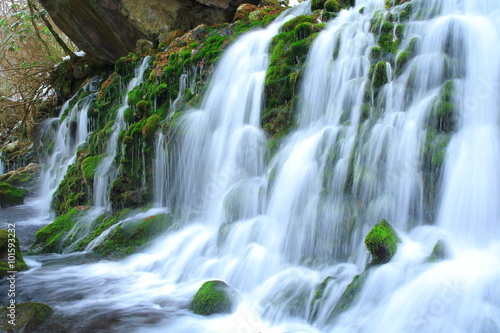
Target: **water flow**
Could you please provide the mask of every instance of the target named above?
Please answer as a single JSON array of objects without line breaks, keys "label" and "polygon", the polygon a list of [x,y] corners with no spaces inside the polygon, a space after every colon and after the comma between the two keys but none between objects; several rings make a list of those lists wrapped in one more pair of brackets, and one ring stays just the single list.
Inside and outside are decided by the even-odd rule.
[{"label": "water flow", "polygon": [[135,70],[135,77],[129,82],[123,98],[121,106],[117,111],[116,117],[112,127],[110,136],[108,139],[106,151],[104,156],[97,168],[94,178],[94,187],[93,191],[94,195],[93,202],[94,206],[98,208],[105,209],[109,209],[109,197],[111,186],[117,175],[117,171],[114,165],[114,160],[117,154],[119,143],[119,136],[121,131],[125,129],[126,123],[125,124],[124,114],[128,107],[128,93],[143,82],[143,76],[151,61],[151,57],[145,57],[140,64]]},{"label": "water flow", "polygon": [[[80,315],[92,304],[92,311],[113,312],[129,319],[131,309],[146,317],[143,323],[173,314],[151,330],[140,327],[141,323],[124,321],[142,332],[390,332],[500,332],[499,208],[495,201],[499,196],[499,102],[498,98],[500,9],[499,1],[443,0],[413,0],[414,13],[400,42],[402,51],[414,44],[414,56],[404,67],[395,70],[389,61],[383,65],[389,82],[375,89],[369,89],[375,77],[370,75],[370,52],[375,40],[368,21],[378,12],[385,12],[385,1],[357,1],[357,8],[342,11],[317,38],[308,57],[298,109],[298,129],[288,138],[267,168],[264,161],[265,139],[259,125],[262,90],[269,43],[283,21],[274,22],[268,29],[245,34],[226,51],[216,70],[200,110],[191,110],[180,120],[179,149],[170,153],[178,163],[167,169],[172,183],[160,203],[171,205],[179,222],[178,227],[144,252],[117,263],[102,263],[42,272],[26,283],[46,285],[73,300],[65,310]],[[367,258],[362,239],[379,218],[386,218],[397,228],[402,240],[395,257],[387,264],[369,269],[367,278],[351,308],[332,320],[332,312],[347,284],[363,269]],[[185,310],[202,281],[221,278],[238,291],[238,306],[234,314],[200,318]],[[431,135],[452,138],[445,152],[443,182],[434,184],[442,195],[439,202],[427,203],[424,161]],[[457,92],[452,104],[456,105],[458,131],[430,126],[438,102],[451,81]],[[447,259],[433,264],[426,261],[437,241],[443,237],[450,244]],[[317,284],[330,275],[322,303],[311,306]],[[165,152],[163,139],[159,138],[157,152]],[[428,205],[437,205],[437,214],[428,214]],[[396,15],[407,4],[393,10]]]},{"label": "water flow", "polygon": [[53,142],[50,155],[41,174],[40,206],[42,216],[49,213],[53,195],[62,181],[70,165],[75,161],[77,148],[86,141],[89,134],[88,123],[88,112],[94,101],[96,96],[95,92],[98,88],[99,78],[94,78],[83,87],[83,91],[91,92],[89,95],[78,101],[69,109],[75,97],[64,104],[61,110],[59,118],[55,118],[46,120],[44,125],[47,130],[51,130],[57,128]]}]

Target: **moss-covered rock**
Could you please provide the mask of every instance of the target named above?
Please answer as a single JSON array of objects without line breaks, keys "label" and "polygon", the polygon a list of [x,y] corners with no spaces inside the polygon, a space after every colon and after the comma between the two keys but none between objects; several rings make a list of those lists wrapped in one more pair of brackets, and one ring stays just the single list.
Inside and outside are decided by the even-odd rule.
[{"label": "moss-covered rock", "polygon": [[203,284],[193,298],[190,304],[190,309],[196,314],[205,316],[209,316],[215,314],[231,313],[235,304],[234,296],[234,292],[225,282],[217,280],[212,281],[208,281]]},{"label": "moss-covered rock", "polygon": [[334,318],[351,307],[359,294],[360,291],[365,283],[369,273],[368,269],[361,274],[354,277],[352,281],[347,287],[341,296],[337,304],[332,312],[331,317]]},{"label": "moss-covered rock", "polygon": [[13,186],[18,187],[25,189],[29,189],[33,186],[38,175],[40,169],[40,165],[35,163],[31,163],[25,167],[20,168],[17,170],[6,173],[0,176],[0,183],[7,183]]},{"label": "moss-covered rock", "polygon": [[384,218],[374,226],[365,238],[365,245],[371,254],[372,256],[372,260],[369,265],[370,266],[384,264],[390,261],[396,252],[400,239],[393,227]]},{"label": "moss-covered rock", "polygon": [[387,67],[386,62],[382,61],[381,61],[376,64],[373,75],[373,81],[372,79],[374,89],[378,89],[384,85],[388,82]]},{"label": "moss-covered rock", "polygon": [[84,178],[86,182],[90,182],[93,183],[93,178],[94,180],[95,173],[100,162],[102,161],[103,155],[98,155],[96,156],[90,156],[86,158],[83,160],[81,165]]},{"label": "moss-covered rock", "polygon": [[24,204],[25,192],[21,189],[13,186],[7,183],[0,183],[0,207],[4,208]]},{"label": "moss-covered rock", "polygon": [[14,232],[0,229],[0,278],[9,275],[7,272],[10,271],[21,271],[27,269],[28,267],[22,256],[19,242]]},{"label": "moss-covered rock", "polygon": [[439,240],[434,247],[430,256],[428,257],[427,262],[431,263],[447,259],[449,256],[449,250],[447,244],[443,241],[445,240]]},{"label": "moss-covered rock", "polygon": [[39,326],[51,316],[54,310],[49,306],[42,303],[27,302],[12,305],[10,304],[0,309],[0,330],[11,333],[17,333],[36,332]]},{"label": "moss-covered rock", "polygon": [[67,237],[69,232],[71,231],[79,217],[83,214],[86,207],[72,208],[69,212],[56,218],[53,222],[40,229],[35,235],[35,240],[30,250],[34,252],[43,253],[61,253],[66,246],[70,245],[72,241],[71,237]]},{"label": "moss-covered rock", "polygon": [[328,284],[333,278],[334,277],[328,276],[316,287],[313,298],[312,299],[310,305],[311,310],[311,314],[310,318],[313,323],[316,319],[319,311],[324,302],[324,295],[326,288]]},{"label": "moss-covered rock", "polygon": [[172,227],[172,216],[168,214],[160,214],[139,220],[126,222],[115,227],[103,241],[103,242],[96,246],[93,251],[108,257],[112,257],[117,258],[126,256],[135,253],[151,241],[165,232]]}]

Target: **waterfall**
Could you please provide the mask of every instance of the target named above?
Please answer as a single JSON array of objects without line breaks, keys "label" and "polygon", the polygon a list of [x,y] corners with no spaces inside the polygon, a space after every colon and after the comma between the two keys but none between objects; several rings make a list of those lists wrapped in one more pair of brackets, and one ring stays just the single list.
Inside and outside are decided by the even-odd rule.
[{"label": "waterfall", "polygon": [[94,178],[93,203],[95,207],[107,209],[109,208],[109,196],[112,183],[116,179],[117,171],[113,164],[118,151],[119,141],[119,136],[122,130],[124,130],[126,125],[124,117],[125,112],[129,106],[128,103],[128,93],[143,82],[144,74],[150,63],[152,57],[145,57],[140,64],[135,70],[135,76],[129,83],[126,90],[120,107],[117,111],[116,117],[112,126],[110,135],[107,142],[105,154],[98,166],[97,166]]},{"label": "waterfall", "polygon": [[[358,0],[355,7],[342,10],[317,36],[308,54],[295,112],[298,123],[269,162],[266,157],[268,139],[261,126],[261,113],[270,42],[288,19],[308,12],[308,2],[284,14],[267,28],[244,34],[229,46],[217,64],[199,108],[183,111],[168,138],[160,132],[156,140],[154,171],[154,207],[172,212],[176,225],[144,251],[121,261],[45,269],[24,284],[46,287],[71,300],[63,311],[79,314],[90,311],[123,317],[119,330],[186,332],[476,332],[500,332],[500,241],[500,175],[500,101],[497,94],[500,77],[500,3],[496,0],[415,0],[402,3],[387,11],[385,0]],[[190,300],[204,281],[221,279],[237,291],[237,308],[230,314],[200,317],[187,310]],[[374,224],[383,218],[391,222],[402,240],[395,255],[387,264],[365,268],[369,258],[363,240]],[[125,127],[121,108],[108,141],[108,151],[96,174],[94,206],[107,209],[119,133]],[[342,312],[334,313],[345,289],[360,272],[364,278],[351,305]],[[446,257],[437,262],[428,259],[438,240],[446,244]],[[127,90],[139,83],[149,62],[146,57]],[[89,244],[88,251],[125,222],[125,218]],[[389,44],[382,44],[387,33],[395,35]],[[177,111],[183,88],[170,111]],[[321,285],[322,302],[315,302]]]},{"label": "waterfall", "polygon": [[70,165],[74,163],[78,147],[85,142],[89,134],[88,123],[88,112],[96,97],[96,91],[98,87],[99,78],[93,78],[81,90],[91,93],[80,100],[76,101],[77,95],[66,102],[62,108],[59,117],[46,120],[44,126],[49,130],[56,129],[55,136],[51,145],[51,151],[41,175],[40,208],[43,213],[42,215],[49,212],[53,196],[59,185],[62,181]]}]

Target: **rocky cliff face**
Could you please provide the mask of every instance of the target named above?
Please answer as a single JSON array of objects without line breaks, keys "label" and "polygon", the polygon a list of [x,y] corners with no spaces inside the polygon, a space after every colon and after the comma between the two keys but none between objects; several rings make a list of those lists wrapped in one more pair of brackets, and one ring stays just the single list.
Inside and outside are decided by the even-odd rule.
[{"label": "rocky cliff face", "polygon": [[118,58],[136,50],[138,40],[148,39],[154,42],[163,42],[167,40],[178,30],[185,32],[202,23],[210,25],[230,21],[234,14],[238,5],[243,2],[259,3],[259,0],[146,0],[138,2],[134,0],[90,0],[86,1],[74,0],[39,0],[59,27],[75,44],[89,55],[104,62],[111,63],[115,62]]}]

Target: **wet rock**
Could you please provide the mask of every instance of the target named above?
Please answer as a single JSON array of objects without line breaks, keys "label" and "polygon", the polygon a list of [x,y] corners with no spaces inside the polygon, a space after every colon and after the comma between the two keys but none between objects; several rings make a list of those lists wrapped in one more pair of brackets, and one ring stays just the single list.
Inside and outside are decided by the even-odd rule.
[{"label": "wet rock", "polygon": [[243,20],[248,18],[250,13],[254,12],[255,11],[259,8],[255,5],[245,3],[240,5],[237,9],[237,10],[233,19],[233,22],[240,20]]},{"label": "wet rock", "polygon": [[13,206],[20,205],[24,204],[25,192],[21,189],[13,186],[7,183],[0,183],[0,207],[5,208]]},{"label": "wet rock", "polygon": [[374,226],[365,238],[365,245],[372,255],[372,261],[368,264],[369,267],[382,264],[389,262],[396,252],[400,239],[393,227],[384,218]]},{"label": "wet rock", "polygon": [[36,332],[37,328],[49,318],[53,314],[53,309],[49,306],[42,303],[28,302],[6,306],[0,309],[0,329],[5,332],[13,333],[30,332]]},{"label": "wet rock", "polygon": [[431,263],[434,262],[440,261],[449,258],[449,250],[447,244],[443,241],[445,240],[439,240],[434,247],[432,252],[430,256],[428,257],[427,262]]},{"label": "wet rock", "polygon": [[9,271],[13,271],[18,272],[27,269],[28,267],[22,256],[21,250],[17,236],[13,233],[3,229],[0,229],[0,277],[8,276],[10,275]]},{"label": "wet rock", "polygon": [[[207,24],[211,25],[231,21],[241,0],[147,0],[138,2],[134,0],[92,0],[84,2],[77,0],[56,1],[46,0],[40,0],[42,4],[56,24],[74,43],[88,55],[105,63],[113,63],[118,59],[137,49],[137,40],[149,40],[154,43],[168,41],[177,30],[185,32],[190,30],[200,24]],[[246,1],[257,5],[259,0]]]},{"label": "wet rock", "polygon": [[208,281],[203,284],[195,295],[190,305],[190,309],[196,314],[205,316],[209,316],[213,314],[218,314],[231,313],[235,304],[234,299],[234,290],[225,283],[225,282],[217,280]]}]

